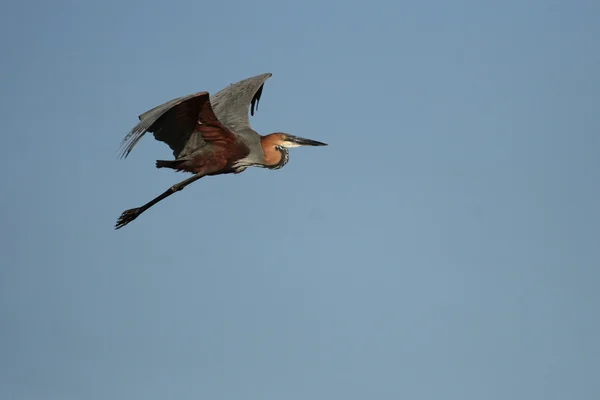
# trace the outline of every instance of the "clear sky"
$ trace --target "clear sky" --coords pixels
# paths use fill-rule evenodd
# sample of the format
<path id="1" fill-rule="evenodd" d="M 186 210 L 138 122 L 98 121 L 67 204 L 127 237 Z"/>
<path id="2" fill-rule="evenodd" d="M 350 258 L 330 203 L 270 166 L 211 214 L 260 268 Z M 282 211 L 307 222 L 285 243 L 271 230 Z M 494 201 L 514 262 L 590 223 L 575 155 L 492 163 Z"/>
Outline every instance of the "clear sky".
<path id="1" fill-rule="evenodd" d="M 503 400 L 600 399 L 600 157 L 600 3 L 596 1 L 295 1 L 35 1 L 6 3 L 0 15 L 2 155 L 0 210 L 0 399 L 15 400 L 196 399 L 227 400 L 384 399 Z M 205 178 L 159 204 L 120 231 L 112 230 L 121 211 L 144 203 L 187 175 L 154 168 L 154 160 L 171 158 L 171 149 L 147 135 L 126 160 L 117 159 L 118 145 L 142 112 L 172 98 L 205 89 L 214 93 L 234 81 L 271 71 L 253 125 L 261 133 L 283 131 L 329 143 L 328 147 L 291 149 L 290 163 L 280 171 L 250 169 L 240 175 Z"/>

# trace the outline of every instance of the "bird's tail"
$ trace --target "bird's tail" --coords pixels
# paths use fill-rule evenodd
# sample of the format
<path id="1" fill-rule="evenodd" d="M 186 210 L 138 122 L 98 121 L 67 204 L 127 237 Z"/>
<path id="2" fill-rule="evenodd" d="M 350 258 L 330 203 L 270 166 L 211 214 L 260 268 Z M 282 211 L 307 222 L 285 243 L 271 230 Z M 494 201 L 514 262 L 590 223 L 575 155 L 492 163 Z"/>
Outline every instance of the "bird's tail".
<path id="1" fill-rule="evenodd" d="M 156 168 L 169 168 L 177 170 L 181 170 L 182 165 L 180 165 L 186 161 L 184 160 L 157 160 L 156 163 Z"/>

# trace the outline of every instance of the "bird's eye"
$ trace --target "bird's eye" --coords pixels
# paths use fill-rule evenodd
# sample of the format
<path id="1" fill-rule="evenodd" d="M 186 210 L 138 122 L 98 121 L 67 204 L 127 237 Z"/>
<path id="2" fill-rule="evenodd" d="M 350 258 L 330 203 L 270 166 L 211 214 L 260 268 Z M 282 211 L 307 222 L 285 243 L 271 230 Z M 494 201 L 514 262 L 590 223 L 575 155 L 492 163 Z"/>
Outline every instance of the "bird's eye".
<path id="1" fill-rule="evenodd" d="M 286 141 L 287 139 L 287 135 L 283 134 L 281 134 L 281 140 Z"/>

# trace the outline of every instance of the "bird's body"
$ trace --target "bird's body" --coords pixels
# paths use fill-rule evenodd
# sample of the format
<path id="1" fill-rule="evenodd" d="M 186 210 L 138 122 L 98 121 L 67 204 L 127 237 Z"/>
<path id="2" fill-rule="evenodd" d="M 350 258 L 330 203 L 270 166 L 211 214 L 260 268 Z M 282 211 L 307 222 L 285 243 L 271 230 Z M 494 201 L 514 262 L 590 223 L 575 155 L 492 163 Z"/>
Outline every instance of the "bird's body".
<path id="1" fill-rule="evenodd" d="M 150 207 L 196 180 L 204 176 L 239 173 L 252 166 L 274 169 L 279 169 L 288 162 L 289 156 L 287 148 L 305 145 L 319 146 L 326 144 L 278 132 L 263 137 L 250 127 L 248 113 L 249 106 L 252 115 L 260 99 L 264 83 L 272 74 L 268 73 L 246 79 L 228 86 L 213 96 L 206 92 L 200 92 L 174 99 L 152 109 L 139 116 L 140 121 L 123 140 L 122 157 L 126 157 L 146 132 L 153 132 L 154 138 L 169 145 L 173 152 L 175 160 L 156 160 L 156 168 L 165 168 L 192 173 L 194 176 L 173 186 L 161 195 L 143 206 L 125 211 L 117 221 L 116 228 L 120 228 L 130 222 Z"/>

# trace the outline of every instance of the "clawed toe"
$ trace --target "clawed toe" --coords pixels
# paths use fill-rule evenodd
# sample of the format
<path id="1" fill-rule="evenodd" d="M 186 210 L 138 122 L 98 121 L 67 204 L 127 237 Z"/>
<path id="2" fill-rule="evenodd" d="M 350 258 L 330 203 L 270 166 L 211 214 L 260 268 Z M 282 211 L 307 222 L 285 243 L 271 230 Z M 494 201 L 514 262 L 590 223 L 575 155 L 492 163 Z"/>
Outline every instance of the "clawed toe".
<path id="1" fill-rule="evenodd" d="M 134 209 L 130 209 L 123 212 L 117 221 L 115 225 L 115 229 L 119 229 L 126 225 L 135 219 L 141 213 L 141 209 L 139 208 L 132 208 Z"/>

